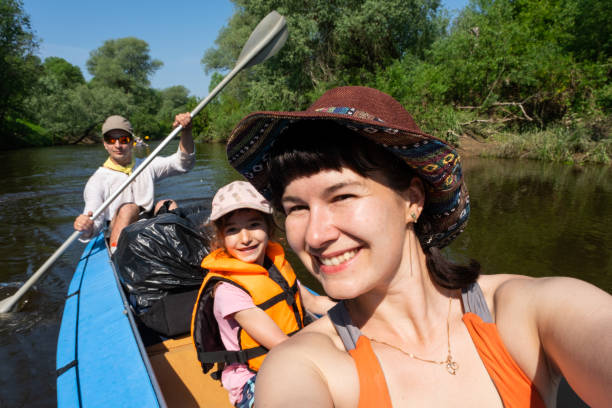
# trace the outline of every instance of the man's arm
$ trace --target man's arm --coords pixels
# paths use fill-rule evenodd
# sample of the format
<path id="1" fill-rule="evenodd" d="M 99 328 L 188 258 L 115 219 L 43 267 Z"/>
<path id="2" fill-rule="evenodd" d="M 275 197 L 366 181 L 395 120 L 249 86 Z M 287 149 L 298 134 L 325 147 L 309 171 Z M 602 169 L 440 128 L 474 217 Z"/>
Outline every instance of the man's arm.
<path id="1" fill-rule="evenodd" d="M 89 239 L 92 237 L 94 228 L 94 221 L 90 218 L 94 212 L 90 211 L 86 214 L 81 214 L 77 216 L 74 222 L 74 229 L 82 232 L 81 237 L 84 239 Z"/>
<path id="2" fill-rule="evenodd" d="M 104 215 L 100 214 L 95 221 L 89 218 L 93 215 L 93 211 L 97 210 L 104 202 L 104 183 L 98 173 L 94 173 L 87 183 L 84 190 L 83 195 L 85 203 L 85 208 L 82 215 L 81 214 L 75 218 L 74 225 L 75 230 L 83 231 L 79 238 L 79 241 L 86 243 L 101 230 L 104 222 Z"/>
<path id="3" fill-rule="evenodd" d="M 153 175 L 154 181 L 158 181 L 167 177 L 182 174 L 188 172 L 194 167 L 195 163 L 194 145 L 191 131 L 192 125 L 191 118 L 189 113 L 182 113 L 175 116 L 174 127 L 180 125 L 184 127 L 181 132 L 179 148 L 177 152 L 169 156 L 157 156 L 151 163 L 149 167 Z"/>
<path id="4" fill-rule="evenodd" d="M 180 137 L 180 142 L 179 146 L 181 151 L 185 153 L 190 154 L 194 152 L 194 146 L 192 134 L 192 120 L 191 116 L 189 112 L 185 113 L 181 113 L 176 115 L 174 120 L 173 127 L 182 126 L 182 129 Z"/>

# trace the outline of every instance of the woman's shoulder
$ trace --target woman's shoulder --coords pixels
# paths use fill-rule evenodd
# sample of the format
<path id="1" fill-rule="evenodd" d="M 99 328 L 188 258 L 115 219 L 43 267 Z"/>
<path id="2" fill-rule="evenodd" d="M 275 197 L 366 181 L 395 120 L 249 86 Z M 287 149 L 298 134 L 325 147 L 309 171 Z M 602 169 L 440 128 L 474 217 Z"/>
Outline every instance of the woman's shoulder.
<path id="1" fill-rule="evenodd" d="M 278 391 L 278 387 L 289 389 L 295 386 L 303 391 L 296 391 L 298 396 L 302 392 L 308 393 L 302 397 L 313 398 L 313 391 L 321 400 L 333 401 L 329 406 L 356 406 L 358 395 L 359 381 L 352 358 L 344 349 L 328 317 L 324 316 L 306 327 L 282 343 L 274 347 L 268 354 L 258 374 L 258 386 L 263 394 L 268 387 L 273 393 Z M 326 406 L 324 402 L 320 401 L 315 406 Z M 349 405 L 341 402 L 346 400 L 350 401 Z"/>
<path id="2" fill-rule="evenodd" d="M 512 274 L 492 274 L 490 275 L 480 275 L 477 282 L 481 288 L 488 302 L 498 299 L 501 294 L 502 298 L 506 291 L 507 292 L 512 292 L 525 285 L 531 285 L 538 279 L 524 275 Z"/>
<path id="3" fill-rule="evenodd" d="M 590 284 L 574 278 L 557 276 L 553 277 L 530 277 L 522 275 L 487 275 L 479 277 L 478 282 L 481 287 L 494 320 L 501 329 L 500 324 L 512 327 L 523 324 L 534 326 L 537 318 L 549 312 L 555 312 L 577 302 L 588 302 L 588 298 L 598 290 Z M 569 297 L 560 297 L 559 293 L 573 294 Z"/>
<path id="4" fill-rule="evenodd" d="M 500 300 L 500 295 L 502 302 L 509 289 L 521 284 L 522 282 L 534 279 L 524 275 L 504 274 L 495 274 L 493 275 L 482 275 L 478 278 L 477 282 L 483 293 L 490 310 L 494 314 L 497 305 Z"/>
<path id="5" fill-rule="evenodd" d="M 309 359 L 318 357 L 327 358 L 337 353 L 346 354 L 344 347 L 331 322 L 328 316 L 326 315 L 311 323 L 297 333 L 281 344 L 273 349 L 275 354 L 300 355 L 304 356 Z"/>
<path id="6" fill-rule="evenodd" d="M 571 289 L 573 287 L 581 286 L 584 282 L 574 278 L 557 276 L 549 277 L 531 277 L 523 275 L 507 274 L 498 274 L 494 275 L 481 275 L 477 281 L 490 305 L 502 305 L 508 302 L 520 302 L 526 298 L 536 297 L 546 292 L 559 290 L 561 288 Z"/>

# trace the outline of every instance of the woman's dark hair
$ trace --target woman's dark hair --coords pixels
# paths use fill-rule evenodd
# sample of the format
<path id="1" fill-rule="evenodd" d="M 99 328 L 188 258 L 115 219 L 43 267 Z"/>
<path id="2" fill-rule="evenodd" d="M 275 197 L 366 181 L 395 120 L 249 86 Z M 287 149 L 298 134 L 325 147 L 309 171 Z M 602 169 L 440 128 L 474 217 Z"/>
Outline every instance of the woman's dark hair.
<path id="1" fill-rule="evenodd" d="M 416 175 L 404 161 L 375 143 L 342 125 L 332 120 L 305 120 L 289 126 L 275 143 L 271 150 L 267 168 L 272 205 L 278 210 L 282 212 L 281 200 L 286 186 L 295 179 L 313 175 L 323 170 L 341 170 L 344 166 L 364 177 L 371 177 L 375 171 L 381 173 L 387 186 L 397 191 L 402 191 L 408 188 Z M 465 288 L 477 280 L 480 272 L 480 265 L 474 259 L 467 265 L 458 265 L 445 258 L 438 248 L 423 246 L 427 259 L 427 264 L 432 278 L 436 284 L 449 289 Z M 428 232 L 430 220 L 425 211 L 414 226 L 418 237 L 423 230 Z"/>

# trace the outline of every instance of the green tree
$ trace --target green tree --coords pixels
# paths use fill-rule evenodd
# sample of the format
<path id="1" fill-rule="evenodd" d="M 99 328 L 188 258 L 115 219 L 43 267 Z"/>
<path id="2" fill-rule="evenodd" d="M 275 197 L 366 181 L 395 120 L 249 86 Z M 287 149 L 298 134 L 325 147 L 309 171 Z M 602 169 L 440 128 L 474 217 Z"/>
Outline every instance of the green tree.
<path id="1" fill-rule="evenodd" d="M 190 102 L 189 94 L 189 90 L 183 86 L 179 85 L 167 88 L 160 91 L 161 102 L 161 106 L 158 112 L 158 117 L 160 121 L 173 121 L 175 114 L 186 111 L 186 105 Z"/>
<path id="2" fill-rule="evenodd" d="M 580 68 L 570 54 L 566 52 L 566 47 L 572 40 L 571 28 L 576 20 L 577 0 L 472 0 L 456 20 L 450 35 L 439 39 L 431 48 L 423 62 L 413 60 L 408 57 L 402 62 L 403 88 L 411 90 L 405 99 L 411 99 L 412 105 L 420 104 L 427 105 L 454 104 L 470 109 L 477 106 L 479 111 L 496 116 L 500 121 L 505 120 L 521 123 L 533 123 L 543 126 L 564 116 L 575 102 L 583 80 Z"/>
<path id="3" fill-rule="evenodd" d="M 23 100 L 31 92 L 33 83 L 40 69 L 40 59 L 34 55 L 39 44 L 32 31 L 29 17 L 24 13 L 22 0 L 0 0 L 0 134 L 12 133 L 8 128 L 15 125 L 14 120 L 24 115 Z"/>
<path id="4" fill-rule="evenodd" d="M 25 99 L 24 103 L 31 119 L 45 129 L 50 143 L 61 143 L 78 137 L 81 130 L 74 122 L 79 119 L 74 114 L 74 109 L 66 110 L 66 107 L 71 105 L 73 93 L 71 91 L 80 86 L 85 86 L 85 80 L 79 67 L 73 65 L 62 58 L 56 57 L 47 57 L 42 65 L 42 71 L 35 82 L 35 92 Z"/>
<path id="5" fill-rule="evenodd" d="M 577 58 L 581 59 L 605 61 L 612 56 L 612 3 L 608 0 L 581 0 L 576 2 L 576 18 L 574 24 L 569 29 L 573 36 L 568 45 L 568 50 L 574 53 Z"/>
<path id="6" fill-rule="evenodd" d="M 115 114 L 130 115 L 135 109 L 132 96 L 125 93 L 119 89 L 102 86 L 93 86 L 84 83 L 67 87 L 63 86 L 57 78 L 52 75 L 44 75 L 39 80 L 40 86 L 45 92 L 30 98 L 28 102 L 30 110 L 33 112 L 35 121 L 44 128 L 54 144 L 76 143 L 85 137 L 96 134 L 105 118 L 110 115 Z"/>
<path id="7" fill-rule="evenodd" d="M 232 128 L 228 125 L 247 112 L 255 109 L 286 109 L 303 108 L 315 97 L 331 85 L 341 84 L 366 84 L 372 82 L 375 72 L 405 54 L 422 55 L 433 41 L 441 34 L 445 22 L 438 17 L 439 0 L 361 0 L 357 1 L 339 0 L 335 1 L 317 0 L 306 2 L 291 0 L 235 0 L 236 10 L 226 27 L 222 29 L 215 43 L 217 48 L 207 50 L 201 62 L 207 72 L 214 70 L 222 74 L 233 67 L 243 45 L 252 29 L 273 8 L 286 17 L 289 31 L 289 40 L 279 55 L 261 65 L 251 68 L 231 83 L 211 109 L 211 125 L 210 130 L 215 138 L 226 138 Z"/>
<path id="8" fill-rule="evenodd" d="M 160 60 L 150 58 L 148 44 L 143 40 L 132 37 L 106 40 L 103 45 L 90 53 L 90 57 L 86 63 L 88 71 L 93 77 L 92 81 L 112 88 L 119 88 L 126 92 L 133 92 L 141 88 L 146 88 L 150 86 L 149 77 L 164 64 Z"/>
<path id="9" fill-rule="evenodd" d="M 71 64 L 63 58 L 57 57 L 47 57 L 43 63 L 44 75 L 54 77 L 62 87 L 68 88 L 72 88 L 78 85 L 85 83 L 85 80 L 79 67 Z"/>

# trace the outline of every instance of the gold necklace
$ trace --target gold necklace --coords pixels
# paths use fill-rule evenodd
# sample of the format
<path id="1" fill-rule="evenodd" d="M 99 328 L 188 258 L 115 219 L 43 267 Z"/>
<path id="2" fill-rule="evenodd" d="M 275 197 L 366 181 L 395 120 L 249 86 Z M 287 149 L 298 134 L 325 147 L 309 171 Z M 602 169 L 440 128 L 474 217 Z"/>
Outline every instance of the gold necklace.
<path id="1" fill-rule="evenodd" d="M 450 322 L 449 324 L 450 319 L 451 303 L 452 297 L 449 296 L 449 304 L 447 320 L 447 336 L 448 354 L 446 360 L 440 361 L 425 359 L 415 355 L 411 352 L 407 352 L 398 347 L 388 343 L 372 338 L 370 340 L 387 346 L 392 348 L 410 357 L 410 358 L 429 363 L 438 364 L 446 367 L 447 372 L 452 375 L 456 375 L 459 366 L 457 362 L 453 360 L 451 352 L 450 343 L 450 328 L 449 330 Z"/>

